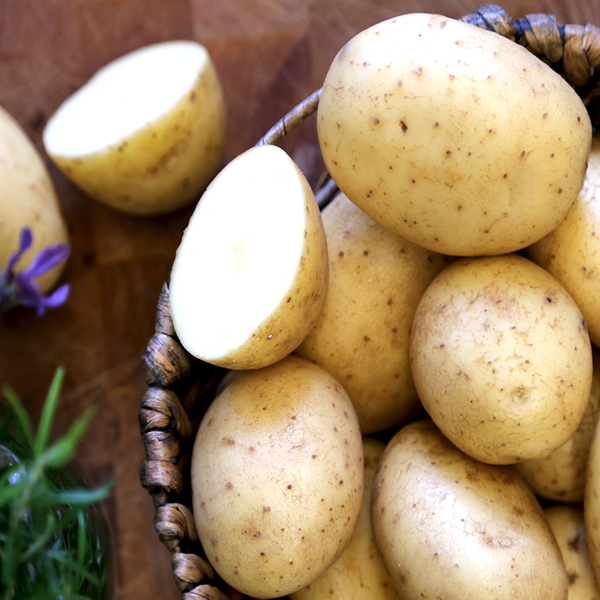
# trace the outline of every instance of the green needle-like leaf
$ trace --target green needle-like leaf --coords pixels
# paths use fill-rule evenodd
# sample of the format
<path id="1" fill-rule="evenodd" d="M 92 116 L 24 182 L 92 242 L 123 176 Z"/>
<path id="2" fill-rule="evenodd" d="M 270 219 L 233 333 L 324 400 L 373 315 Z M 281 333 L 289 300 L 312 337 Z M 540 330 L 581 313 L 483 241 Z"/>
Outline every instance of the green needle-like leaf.
<path id="1" fill-rule="evenodd" d="M 10 403 L 17 417 L 23 434 L 27 440 L 28 444 L 33 445 L 34 441 L 34 438 L 30 420 L 26 410 L 14 390 L 8 386 L 3 386 L 3 394 Z"/>
<path id="2" fill-rule="evenodd" d="M 64 368 L 60 367 L 56 371 L 47 395 L 33 448 L 34 456 L 40 456 L 46 447 L 50 436 L 51 429 L 59 399 L 65 373 Z"/>
<path id="3" fill-rule="evenodd" d="M 47 555 L 55 560 L 96 585 L 98 581 L 96 576 L 76 562 L 70 559 L 64 551 L 60 551 L 53 548 L 48 551 Z"/>
<path id="4" fill-rule="evenodd" d="M 10 405 L 7 411 L 8 419 L 0 425 L 0 488 L 0 599 L 5 600 L 96 600 L 106 592 L 107 549 L 103 542 L 108 532 L 100 511 L 92 507 L 108 495 L 112 487 L 112 481 L 96 489 L 86 489 L 84 482 L 64 468 L 75 453 L 77 446 L 93 418 L 94 411 L 89 409 L 76 419 L 63 437 L 51 442 L 52 427 L 57 410 L 64 372 L 59 368 L 50 386 L 36 436 L 27 412 L 15 392 L 9 387 L 3 388 Z"/>
<path id="5" fill-rule="evenodd" d="M 94 410 L 89 408 L 81 416 L 77 418 L 63 438 L 59 440 L 41 454 L 39 458 L 41 465 L 52 467 L 58 467 L 72 459 L 77 445 L 88 427 L 94 415 Z"/>
<path id="6" fill-rule="evenodd" d="M 49 491 L 31 502 L 37 506 L 64 505 L 78 506 L 91 504 L 103 500 L 109 493 L 114 484 L 109 482 L 96 489 L 83 489 L 55 491 Z"/>

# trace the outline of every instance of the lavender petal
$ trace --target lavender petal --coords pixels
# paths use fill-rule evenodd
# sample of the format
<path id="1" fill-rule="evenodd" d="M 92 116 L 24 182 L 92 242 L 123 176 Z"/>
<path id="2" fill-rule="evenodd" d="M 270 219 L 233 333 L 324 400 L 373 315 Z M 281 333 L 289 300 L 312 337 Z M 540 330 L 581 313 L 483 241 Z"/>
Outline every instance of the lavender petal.
<path id="1" fill-rule="evenodd" d="M 23 273 L 17 273 L 16 278 L 17 296 L 21 305 L 35 308 L 39 316 L 44 313 L 43 298 L 39 291 L 37 284 L 26 277 L 23 277 Z"/>
<path id="2" fill-rule="evenodd" d="M 31 279 L 39 277 L 67 258 L 69 254 L 69 246 L 64 244 L 56 244 L 45 248 L 38 253 L 28 268 L 22 272 L 23 276 Z"/>
<path id="3" fill-rule="evenodd" d="M 22 256 L 31 246 L 33 238 L 32 232 L 29 228 L 25 227 L 21 230 L 20 237 L 19 247 L 16 252 L 12 254 L 7 263 L 6 272 L 7 274 L 12 272 L 15 266 Z"/>
<path id="4" fill-rule="evenodd" d="M 68 297 L 70 292 L 70 288 L 69 284 L 65 284 L 55 290 L 50 296 L 46 297 L 42 297 L 44 306 L 48 308 L 56 308 L 60 306 L 65 303 Z"/>

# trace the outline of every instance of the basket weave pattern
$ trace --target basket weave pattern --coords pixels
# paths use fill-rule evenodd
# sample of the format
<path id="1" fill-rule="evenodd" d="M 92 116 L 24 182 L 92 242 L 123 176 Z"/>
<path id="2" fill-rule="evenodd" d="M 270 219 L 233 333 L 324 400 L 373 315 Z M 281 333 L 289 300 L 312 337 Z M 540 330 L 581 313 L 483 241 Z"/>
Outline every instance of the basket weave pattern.
<path id="1" fill-rule="evenodd" d="M 174 578 L 184 600 L 241 600 L 244 596 L 226 585 L 213 571 L 199 542 L 192 513 L 189 466 L 193 438 L 201 418 L 212 398 L 214 390 L 224 371 L 191 357 L 177 339 L 169 311 L 168 285 L 164 284 L 157 306 L 155 332 L 142 357 L 148 371 L 147 389 L 142 400 L 139 415 L 140 428 L 145 450 L 145 458 L 141 466 L 140 478 L 142 486 L 150 492 L 155 508 L 155 529 L 160 539 L 170 552 Z M 498 33 L 518 43 L 549 64 L 577 89 L 588 109 L 595 132 L 599 125 L 600 87 L 596 70 L 600 63 L 600 29 L 592 25 L 559 25 L 553 16 L 542 14 L 529 15 L 513 23 L 508 14 L 497 5 L 486 5 L 460 20 Z M 320 89 L 295 108 L 269 131 L 257 144 L 276 144 L 316 110 L 320 95 Z M 335 183 L 330 179 L 316 194 L 320 207 L 336 191 Z"/>

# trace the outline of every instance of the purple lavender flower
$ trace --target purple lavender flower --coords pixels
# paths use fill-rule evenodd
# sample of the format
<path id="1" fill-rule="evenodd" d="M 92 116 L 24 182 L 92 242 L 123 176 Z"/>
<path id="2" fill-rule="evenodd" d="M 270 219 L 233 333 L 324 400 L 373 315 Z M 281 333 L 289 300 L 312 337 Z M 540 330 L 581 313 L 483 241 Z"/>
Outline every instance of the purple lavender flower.
<path id="1" fill-rule="evenodd" d="M 30 228 L 22 228 L 18 250 L 9 258 L 5 272 L 0 273 L 0 314 L 18 305 L 28 306 L 35 309 L 38 315 L 42 316 L 47 308 L 55 308 L 62 305 L 67 299 L 69 292 L 69 285 L 65 284 L 54 291 L 51 295 L 46 297 L 41 294 L 38 285 L 34 280 L 54 267 L 69 256 L 69 246 L 65 244 L 55 244 L 40 251 L 27 269 L 21 272 L 15 273 L 14 268 L 23 255 L 32 246 L 33 236 Z"/>

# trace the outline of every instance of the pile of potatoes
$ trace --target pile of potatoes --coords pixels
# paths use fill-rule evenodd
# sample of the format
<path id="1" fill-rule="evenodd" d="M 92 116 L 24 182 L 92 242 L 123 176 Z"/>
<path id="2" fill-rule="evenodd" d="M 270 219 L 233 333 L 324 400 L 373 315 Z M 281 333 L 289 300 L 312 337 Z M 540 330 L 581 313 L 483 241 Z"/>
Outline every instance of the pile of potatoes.
<path id="1" fill-rule="evenodd" d="M 465 600 L 597 598 L 600 560 L 600 438 L 593 438 L 600 409 L 600 369 L 593 344 L 600 344 L 600 196 L 600 154 L 583 101 L 563 79 L 525 49 L 500 36 L 439 15 L 412 14 L 391 19 L 361 32 L 340 50 L 325 79 L 316 121 L 324 162 L 342 192 L 320 213 L 303 175 L 281 149 L 259 145 L 237 157 L 220 172 L 200 199 L 175 258 L 170 283 L 171 314 L 180 340 L 193 356 L 229 369 L 199 427 L 191 460 L 194 514 L 202 545 L 212 566 L 230 586 L 256 599 L 289 596 L 292 600 L 461 598 Z"/>

